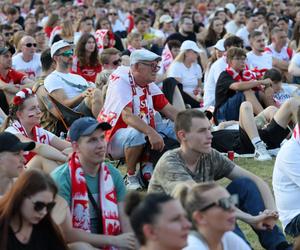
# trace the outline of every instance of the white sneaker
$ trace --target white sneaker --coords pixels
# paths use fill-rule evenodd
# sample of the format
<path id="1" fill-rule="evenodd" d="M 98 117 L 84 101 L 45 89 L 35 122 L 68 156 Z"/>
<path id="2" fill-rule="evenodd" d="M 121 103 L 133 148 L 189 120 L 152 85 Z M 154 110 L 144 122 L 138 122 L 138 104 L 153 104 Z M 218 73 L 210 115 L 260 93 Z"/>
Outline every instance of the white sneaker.
<path id="1" fill-rule="evenodd" d="M 153 164 L 151 162 L 147 162 L 145 163 L 141 166 L 141 170 L 142 176 L 144 180 L 149 182 L 152 176 L 153 172 Z"/>
<path id="2" fill-rule="evenodd" d="M 274 149 L 269 149 L 268 152 L 270 155 L 276 157 L 279 152 L 280 148 L 276 148 Z"/>
<path id="3" fill-rule="evenodd" d="M 127 174 L 125 181 L 126 188 L 129 190 L 140 190 L 142 189 L 142 185 L 141 187 L 138 177 L 136 175 L 128 176 Z"/>
<path id="4" fill-rule="evenodd" d="M 272 158 L 268 152 L 266 148 L 266 145 L 262 142 L 258 142 L 260 143 L 257 143 L 255 148 L 256 148 L 255 150 L 254 159 L 260 161 L 264 161 L 271 160 Z"/>

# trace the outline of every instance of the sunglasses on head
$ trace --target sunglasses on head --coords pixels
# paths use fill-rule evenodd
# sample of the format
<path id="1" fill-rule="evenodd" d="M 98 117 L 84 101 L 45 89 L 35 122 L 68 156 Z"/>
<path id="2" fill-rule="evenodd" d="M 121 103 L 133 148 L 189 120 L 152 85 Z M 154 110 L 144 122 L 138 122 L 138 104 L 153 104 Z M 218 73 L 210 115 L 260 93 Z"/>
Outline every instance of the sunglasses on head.
<path id="1" fill-rule="evenodd" d="M 37 44 L 35 43 L 28 43 L 24 45 L 29 48 L 31 48 L 33 46 L 35 49 L 37 46 Z"/>
<path id="2" fill-rule="evenodd" d="M 68 50 L 63 52 L 57 55 L 62 56 L 68 57 L 73 56 L 73 50 Z"/>
<path id="3" fill-rule="evenodd" d="M 120 59 L 113 61 L 112 64 L 116 66 L 121 64 L 121 59 Z"/>
<path id="4" fill-rule="evenodd" d="M 225 211 L 230 211 L 234 206 L 238 205 L 238 196 L 239 195 L 236 194 L 232 195 L 227 198 L 222 198 L 220 199 L 216 202 L 214 202 L 208 205 L 203 207 L 204 208 L 198 209 L 202 212 L 203 212 L 211 208 L 216 206 L 221 208 Z"/>
<path id="5" fill-rule="evenodd" d="M 54 207 L 56 203 L 57 202 L 52 201 L 54 202 L 45 203 L 40 201 L 32 201 L 34 210 L 37 212 L 39 212 L 43 210 L 45 207 L 48 213 L 49 212 L 54 208 Z"/>

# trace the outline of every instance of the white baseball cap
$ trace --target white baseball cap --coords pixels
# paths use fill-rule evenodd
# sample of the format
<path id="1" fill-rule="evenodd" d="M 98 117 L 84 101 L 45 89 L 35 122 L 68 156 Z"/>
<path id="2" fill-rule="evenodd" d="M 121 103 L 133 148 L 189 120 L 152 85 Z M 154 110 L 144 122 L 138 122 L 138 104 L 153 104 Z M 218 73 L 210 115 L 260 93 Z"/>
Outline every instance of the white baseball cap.
<path id="1" fill-rule="evenodd" d="M 162 58 L 158 55 L 146 49 L 138 49 L 133 51 L 130 56 L 130 65 L 133 65 L 141 61 L 160 61 L 161 59 Z"/>
<path id="2" fill-rule="evenodd" d="M 73 47 L 73 44 L 71 44 L 68 42 L 64 40 L 60 40 L 52 44 L 51 49 L 51 55 L 52 59 L 53 57 L 58 50 L 65 47 Z"/>
<path id="3" fill-rule="evenodd" d="M 215 43 L 214 48 L 218 49 L 219 51 L 224 52 L 225 50 L 224 43 L 224 39 L 219 39 L 221 40 L 218 40 L 216 44 Z"/>
<path id="4" fill-rule="evenodd" d="M 159 23 L 169 23 L 173 21 L 172 17 L 169 15 L 162 15 L 159 19 Z"/>
<path id="5" fill-rule="evenodd" d="M 185 41 L 181 44 L 180 51 L 192 50 L 197 53 L 200 53 L 202 51 L 195 42 L 190 40 L 187 40 Z"/>

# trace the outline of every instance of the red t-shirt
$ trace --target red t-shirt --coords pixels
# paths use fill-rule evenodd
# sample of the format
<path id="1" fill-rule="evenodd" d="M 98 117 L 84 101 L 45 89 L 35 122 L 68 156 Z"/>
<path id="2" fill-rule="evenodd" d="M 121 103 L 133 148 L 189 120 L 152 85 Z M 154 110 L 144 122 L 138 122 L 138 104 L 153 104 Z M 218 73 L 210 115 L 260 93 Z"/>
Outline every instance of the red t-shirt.
<path id="1" fill-rule="evenodd" d="M 77 74 L 81 76 L 87 80 L 88 82 L 92 82 L 95 83 L 96 78 L 97 74 L 101 72 L 102 68 L 100 64 L 99 64 L 95 66 L 89 66 L 87 65 L 83 66 L 79 66 L 79 62 L 76 56 L 73 57 L 73 62 L 72 67 L 70 71 L 72 73 Z"/>
<path id="2" fill-rule="evenodd" d="M 156 111 L 160 111 L 162 109 L 169 103 L 164 94 L 162 94 L 158 95 L 152 96 L 153 104 L 153 106 Z M 125 128 L 128 126 L 124 121 L 123 122 L 122 116 L 121 114 L 117 121 L 115 126 L 110 130 L 106 131 L 105 134 L 106 140 L 109 141 L 114 134 L 118 129 Z M 132 109 L 132 102 L 131 102 L 125 107 L 131 107 Z M 147 97 L 145 96 L 140 96 L 140 100 L 144 99 Z M 147 112 L 145 109 L 145 113 Z M 140 111 L 143 112 L 143 110 Z"/>
<path id="3" fill-rule="evenodd" d="M 13 69 L 9 69 L 8 73 L 6 77 L 7 78 L 3 78 L 0 74 L 0 79 L 5 82 L 7 83 L 20 84 L 21 84 L 24 78 L 27 77 L 25 73 L 17 71 Z"/>

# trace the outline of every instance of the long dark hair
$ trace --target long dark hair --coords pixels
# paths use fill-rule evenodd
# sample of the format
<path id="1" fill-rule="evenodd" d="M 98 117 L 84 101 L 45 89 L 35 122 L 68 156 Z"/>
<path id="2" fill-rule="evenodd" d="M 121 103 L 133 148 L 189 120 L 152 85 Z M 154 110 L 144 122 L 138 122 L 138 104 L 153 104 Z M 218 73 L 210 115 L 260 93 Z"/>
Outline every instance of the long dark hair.
<path id="1" fill-rule="evenodd" d="M 0 240 L 0 249 L 7 250 L 8 241 L 8 237 L 10 225 L 11 221 L 15 218 L 17 219 L 19 224 L 17 231 L 21 230 L 22 226 L 22 220 L 21 207 L 24 200 L 25 199 L 39 192 L 49 190 L 53 195 L 53 200 L 56 195 L 58 190 L 52 178 L 47 174 L 39 170 L 33 169 L 35 170 L 29 170 L 22 174 L 17 180 L 14 184 L 12 188 L 0 199 L 0 227 L 1 231 Z M 55 240 L 57 245 L 57 249 L 67 249 L 67 247 L 57 225 L 53 221 L 50 213 L 47 213 L 43 219 L 39 222 L 38 227 L 47 230 L 47 234 L 52 235 Z"/>
<path id="2" fill-rule="evenodd" d="M 79 61 L 79 65 L 82 66 L 87 65 L 91 66 L 95 66 L 99 65 L 98 50 L 96 41 L 95 37 L 91 34 L 83 34 L 80 38 L 77 44 L 76 48 L 75 53 Z M 85 45 L 90 38 L 91 38 L 94 40 L 95 44 L 95 48 L 88 59 L 86 57 Z"/>
<path id="3" fill-rule="evenodd" d="M 298 50 L 300 38 L 300 22 L 296 22 L 293 29 L 293 33 L 292 36 L 291 41 L 295 40 L 297 49 Z"/>
<path id="4" fill-rule="evenodd" d="M 214 22 L 219 20 L 219 21 L 223 22 L 222 21 L 220 18 L 216 17 L 214 17 L 211 21 L 208 28 L 207 33 L 204 39 L 204 44 L 211 43 L 213 45 L 226 34 L 226 30 L 224 24 L 223 25 L 223 30 L 219 37 L 216 32 L 215 32 L 213 28 Z"/>

